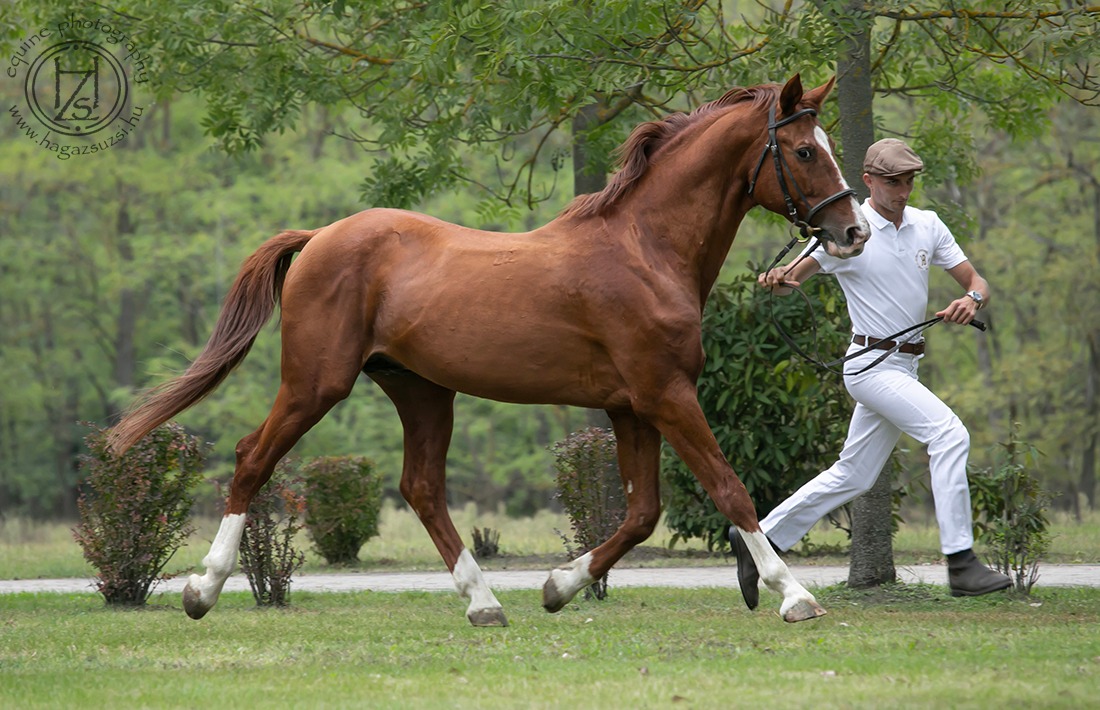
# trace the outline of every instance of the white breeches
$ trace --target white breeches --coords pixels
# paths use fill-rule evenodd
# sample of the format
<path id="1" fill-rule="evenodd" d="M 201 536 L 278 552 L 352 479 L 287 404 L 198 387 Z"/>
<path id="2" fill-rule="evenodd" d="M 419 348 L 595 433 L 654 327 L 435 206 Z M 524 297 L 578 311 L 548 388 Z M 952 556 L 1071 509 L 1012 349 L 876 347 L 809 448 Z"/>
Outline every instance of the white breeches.
<path id="1" fill-rule="evenodd" d="M 785 550 L 796 544 L 821 518 L 869 489 L 874 483 L 903 431 L 928 447 L 931 482 L 940 534 L 941 550 L 947 555 L 973 546 L 972 518 L 966 468 L 969 449 L 969 434 L 954 412 L 917 379 L 918 356 L 894 354 L 866 373 L 844 377 L 847 390 L 856 401 L 847 438 L 839 458 L 832 466 L 804 485 L 760 522 L 762 529 L 776 545 Z M 848 371 L 858 370 L 881 356 L 881 352 L 872 352 L 845 363 Z"/>

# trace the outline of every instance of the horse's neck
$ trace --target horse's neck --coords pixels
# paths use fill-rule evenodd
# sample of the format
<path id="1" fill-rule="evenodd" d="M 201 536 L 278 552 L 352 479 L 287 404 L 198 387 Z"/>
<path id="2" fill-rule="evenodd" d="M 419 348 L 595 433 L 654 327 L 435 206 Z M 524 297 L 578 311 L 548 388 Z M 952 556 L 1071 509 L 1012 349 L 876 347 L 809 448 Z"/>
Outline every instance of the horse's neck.
<path id="1" fill-rule="evenodd" d="M 742 221 L 755 202 L 747 195 L 751 164 L 759 154 L 752 145 L 760 136 L 758 132 L 745 130 L 745 126 L 756 123 L 746 114 L 756 109 L 739 107 L 718 116 L 713 121 L 702 124 L 653 162 L 650 173 L 625 200 L 632 204 L 623 206 L 638 219 L 647 222 L 648 231 L 658 236 L 664 248 L 673 250 L 699 292 L 701 305 L 718 277 Z"/>
<path id="2" fill-rule="evenodd" d="M 624 209 L 624 216 L 637 226 L 637 231 L 650 237 L 650 248 L 664 254 L 667 261 L 675 261 L 685 279 L 685 285 L 699 292 L 701 305 L 718 277 L 741 223 L 753 203 L 747 195 L 747 181 L 739 171 L 731 173 L 719 165 L 701 173 L 693 170 L 688 175 L 657 174 L 632 196 L 635 209 Z"/>
<path id="3" fill-rule="evenodd" d="M 701 304 L 706 300 L 725 262 L 741 223 L 751 204 L 747 204 L 744 209 L 740 210 L 727 221 L 723 221 L 716 231 L 706 243 L 698 258 L 698 283 L 700 290 Z"/>

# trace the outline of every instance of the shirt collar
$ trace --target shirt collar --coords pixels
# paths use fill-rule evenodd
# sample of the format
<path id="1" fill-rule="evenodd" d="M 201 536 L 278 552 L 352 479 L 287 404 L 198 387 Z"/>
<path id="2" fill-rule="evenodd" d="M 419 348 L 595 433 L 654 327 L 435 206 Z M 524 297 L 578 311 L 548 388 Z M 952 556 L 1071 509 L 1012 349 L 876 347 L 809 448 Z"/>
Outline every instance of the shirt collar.
<path id="1" fill-rule="evenodd" d="M 882 215 L 870 205 L 870 198 L 866 198 L 863 204 L 865 216 L 875 229 L 882 230 L 889 226 L 893 226 L 893 222 Z M 898 231 L 910 223 L 909 217 L 909 206 L 904 207 L 901 226 Z"/>

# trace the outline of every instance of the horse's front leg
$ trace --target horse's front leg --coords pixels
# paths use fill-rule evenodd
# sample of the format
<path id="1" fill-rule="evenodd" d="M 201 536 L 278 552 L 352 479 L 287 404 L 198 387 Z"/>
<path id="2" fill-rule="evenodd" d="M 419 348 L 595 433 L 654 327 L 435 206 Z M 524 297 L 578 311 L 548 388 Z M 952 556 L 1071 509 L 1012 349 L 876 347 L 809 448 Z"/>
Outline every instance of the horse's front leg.
<path id="1" fill-rule="evenodd" d="M 694 385 L 684 383 L 669 390 L 654 410 L 654 419 L 662 433 L 698 479 L 721 513 L 740 529 L 762 579 L 767 587 L 783 595 L 781 615 L 789 623 L 815 618 L 826 613 L 813 596 L 797 581 L 781 558 L 775 553 L 759 525 L 755 509 L 745 487 L 724 457 L 699 405 Z"/>
<path id="2" fill-rule="evenodd" d="M 615 430 L 619 466 L 627 502 L 626 517 L 616 533 L 601 545 L 568 564 L 552 571 L 543 588 L 543 606 L 550 612 L 559 611 L 580 591 L 602 577 L 623 555 L 650 536 L 660 516 L 659 479 L 660 435 L 657 429 L 641 420 L 631 412 L 609 412 Z"/>
<path id="3" fill-rule="evenodd" d="M 794 578 L 789 569 L 775 551 L 767 537 L 758 526 L 752 533 L 741 528 L 741 535 L 753 558 L 754 563 L 765 585 L 783 596 L 780 612 L 785 621 L 794 622 L 816 618 L 826 613 L 813 596 Z"/>

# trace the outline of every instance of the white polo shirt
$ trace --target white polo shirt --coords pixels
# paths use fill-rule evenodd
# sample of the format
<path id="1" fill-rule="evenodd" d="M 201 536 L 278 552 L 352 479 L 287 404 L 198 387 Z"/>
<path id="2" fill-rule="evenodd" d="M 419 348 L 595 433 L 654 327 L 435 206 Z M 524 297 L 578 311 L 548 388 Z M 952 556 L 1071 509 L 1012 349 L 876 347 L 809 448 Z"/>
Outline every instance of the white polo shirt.
<path id="1" fill-rule="evenodd" d="M 822 272 L 836 275 L 846 297 L 853 333 L 878 337 L 889 335 L 928 319 L 928 275 L 931 264 L 949 270 L 968 259 L 947 227 L 934 212 L 905 206 L 900 229 L 872 208 L 868 200 L 862 204 L 862 209 L 871 227 L 871 234 L 861 255 L 847 259 L 832 257 L 819 248 L 810 255 L 819 263 Z"/>

